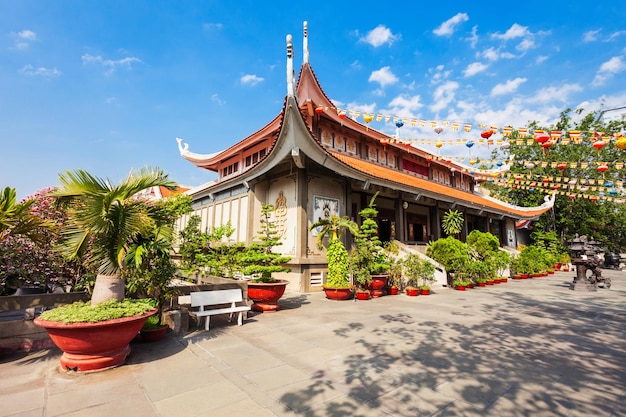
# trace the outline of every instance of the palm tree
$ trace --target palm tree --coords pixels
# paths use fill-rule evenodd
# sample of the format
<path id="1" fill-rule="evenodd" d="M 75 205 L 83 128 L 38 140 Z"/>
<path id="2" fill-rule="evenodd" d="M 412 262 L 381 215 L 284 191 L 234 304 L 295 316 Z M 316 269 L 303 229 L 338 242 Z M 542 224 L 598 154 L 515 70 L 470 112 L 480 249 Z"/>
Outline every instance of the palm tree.
<path id="1" fill-rule="evenodd" d="M 348 229 L 355 236 L 359 231 L 358 225 L 347 216 L 341 217 L 337 215 L 332 215 L 327 219 L 321 219 L 310 226 L 310 230 L 318 229 L 317 242 L 318 248 L 322 250 L 324 238 L 328 235 L 329 239 L 329 243 L 326 254 L 328 263 L 328 275 L 326 283 L 326 287 L 341 288 L 349 286 L 348 269 L 348 253 L 340 238 L 343 232 Z"/>
<path id="2" fill-rule="evenodd" d="M 58 176 L 62 187 L 52 192 L 59 204 L 68 206 L 68 225 L 62 233 L 63 240 L 60 249 L 69 259 L 82 258 L 97 270 L 96 282 L 91 299 L 92 305 L 112 299 L 120 301 L 124 298 L 124 280 L 121 273 L 126 259 L 132 258 L 133 243 L 142 236 L 149 236 L 162 221 L 163 211 L 148 201 L 139 197 L 138 193 L 154 186 L 163 186 L 169 189 L 175 189 L 176 185 L 162 170 L 155 168 L 145 168 L 135 172 L 131 171 L 125 180 L 114 186 L 107 180 L 98 178 L 83 170 L 68 171 Z"/>

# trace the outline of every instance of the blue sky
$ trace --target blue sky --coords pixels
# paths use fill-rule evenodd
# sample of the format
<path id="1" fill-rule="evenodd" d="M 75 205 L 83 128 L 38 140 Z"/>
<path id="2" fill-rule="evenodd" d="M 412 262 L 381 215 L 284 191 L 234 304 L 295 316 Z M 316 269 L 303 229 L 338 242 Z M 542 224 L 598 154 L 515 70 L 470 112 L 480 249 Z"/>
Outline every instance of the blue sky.
<path id="1" fill-rule="evenodd" d="M 279 112 L 285 98 L 285 35 L 293 34 L 296 72 L 302 61 L 302 21 L 308 21 L 310 61 L 323 88 L 338 107 L 419 119 L 521 126 L 534 119 L 546 124 L 556 120 L 563 109 L 583 107 L 587 111 L 626 106 L 626 6 L 620 1 L 567 2 L 530 0 L 509 6 L 500 1 L 426 3 L 420 2 L 336 2 L 178 1 L 0 0 L 0 187 L 12 186 L 22 198 L 44 187 L 58 185 L 58 172 L 80 168 L 117 182 L 133 168 L 158 165 L 183 185 L 198 185 L 216 178 L 213 173 L 196 168 L 179 156 L 175 137 L 184 138 L 193 153 L 212 153 L 228 147 L 265 125 Z M 402 127 L 401 137 L 422 138 L 434 133 Z M 373 122 L 371 127 L 395 134 L 394 125 Z M 469 135 L 479 136 L 476 128 Z"/>

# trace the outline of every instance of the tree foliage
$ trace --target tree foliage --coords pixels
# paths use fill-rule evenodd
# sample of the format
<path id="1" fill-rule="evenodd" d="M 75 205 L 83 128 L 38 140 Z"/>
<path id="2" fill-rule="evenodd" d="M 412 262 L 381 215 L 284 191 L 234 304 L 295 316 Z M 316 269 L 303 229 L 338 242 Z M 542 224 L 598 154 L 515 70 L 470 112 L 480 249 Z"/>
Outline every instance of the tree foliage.
<path id="1" fill-rule="evenodd" d="M 561 242 L 571 239 L 577 234 L 586 235 L 602 243 L 609 250 L 626 251 L 626 208 L 622 202 L 625 197 L 623 168 L 613 162 L 626 161 L 626 152 L 615 146 L 615 140 L 606 141 L 607 137 L 624 134 L 626 127 L 626 119 L 605 122 L 599 119 L 597 113 L 584 114 L 583 108 L 573 111 L 569 108 L 561 113 L 560 118 L 555 124 L 544 126 L 536 122 L 530 124 L 530 130 L 560 131 L 571 140 L 570 131 L 581 131 L 581 143 L 563 143 L 562 139 L 546 150 L 536 140 L 530 147 L 525 140 L 520 146 L 516 141 L 521 135 L 514 129 L 508 141 L 509 149 L 499 147 L 494 150 L 493 159 L 514 159 L 510 171 L 498 182 L 487 186 L 497 198 L 522 206 L 540 206 L 550 190 L 543 188 L 543 180 L 553 178 L 552 183 L 560 185 L 559 191 L 565 191 L 565 195 L 557 194 L 553 210 L 548 211 L 534 224 L 535 228 L 545 232 L 554 231 Z M 513 188 L 516 174 L 520 175 L 529 184 Z M 592 144 L 603 139 L 607 145 L 599 149 Z M 609 168 L 603 173 L 596 168 L 604 162 Z M 566 161 L 566 168 L 560 169 L 554 166 Z M 590 195 L 598 197 L 596 201 L 589 199 Z"/>

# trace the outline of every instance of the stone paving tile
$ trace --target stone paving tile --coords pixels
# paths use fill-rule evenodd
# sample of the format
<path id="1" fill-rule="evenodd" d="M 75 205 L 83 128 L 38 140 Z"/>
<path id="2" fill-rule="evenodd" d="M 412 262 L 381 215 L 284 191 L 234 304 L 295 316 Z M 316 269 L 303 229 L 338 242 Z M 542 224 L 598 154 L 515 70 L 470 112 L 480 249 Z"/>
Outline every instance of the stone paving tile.
<path id="1" fill-rule="evenodd" d="M 246 374 L 245 377 L 263 390 L 270 391 L 276 388 L 309 379 L 311 375 L 310 374 L 297 369 L 289 365 L 282 365 L 280 366 Z"/>
<path id="2" fill-rule="evenodd" d="M 60 371 L 58 364 L 59 351 L 54 349 L 0 358 L 0 416 L 66 416 L 71 415 L 210 416 L 248 415 L 305 416 L 518 416 L 626 416 L 626 322 L 623 318 L 623 301 L 626 297 L 626 272 L 613 272 L 614 288 L 596 293 L 577 293 L 568 290 L 571 273 L 463 292 L 442 289 L 427 297 L 390 296 L 364 302 L 330 302 L 320 294 L 286 294 L 286 307 L 274 314 L 254 314 L 241 326 L 217 319 L 209 332 L 200 330 L 184 336 L 170 335 L 155 345 L 132 341 L 132 352 L 124 366 L 101 373 L 82 374 Z M 130 403 L 139 404 L 135 412 Z"/>
<path id="3" fill-rule="evenodd" d="M 209 413 L 215 410 L 247 399 L 247 395 L 235 385 L 224 381 L 219 383 L 193 390 L 189 390 L 175 396 L 172 396 L 162 400 L 154 402 L 155 407 L 160 416 L 165 417 L 195 416 Z"/>

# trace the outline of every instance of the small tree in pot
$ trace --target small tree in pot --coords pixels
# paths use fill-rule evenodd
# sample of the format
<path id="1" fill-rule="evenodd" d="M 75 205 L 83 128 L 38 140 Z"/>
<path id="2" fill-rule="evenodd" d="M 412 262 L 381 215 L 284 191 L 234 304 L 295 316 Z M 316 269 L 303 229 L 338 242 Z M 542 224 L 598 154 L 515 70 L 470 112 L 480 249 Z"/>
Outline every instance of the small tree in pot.
<path id="1" fill-rule="evenodd" d="M 310 226 L 309 230 L 317 229 L 317 245 L 320 250 L 323 248 L 324 240 L 328 236 L 328 247 L 326 251 L 326 255 L 328 266 L 328 273 L 326 281 L 324 285 L 324 290 L 328 298 L 337 299 L 344 299 L 351 298 L 353 292 L 348 269 L 348 252 L 341 239 L 345 229 L 354 234 L 358 233 L 358 226 L 347 216 L 342 217 L 334 215 L 327 219 L 321 219 Z"/>
<path id="2" fill-rule="evenodd" d="M 275 221 L 271 217 L 275 207 L 271 204 L 262 205 L 261 220 L 261 231 L 257 242 L 253 243 L 244 250 L 239 258 L 240 264 L 243 265 L 242 273 L 246 275 L 252 275 L 253 279 L 248 284 L 248 297 L 254 301 L 252 308 L 257 311 L 275 311 L 279 309 L 278 301 L 284 293 L 288 281 L 275 279 L 272 274 L 278 272 L 289 272 L 290 268 L 282 266 L 292 258 L 273 252 L 273 248 L 282 244 L 280 235 Z"/>

